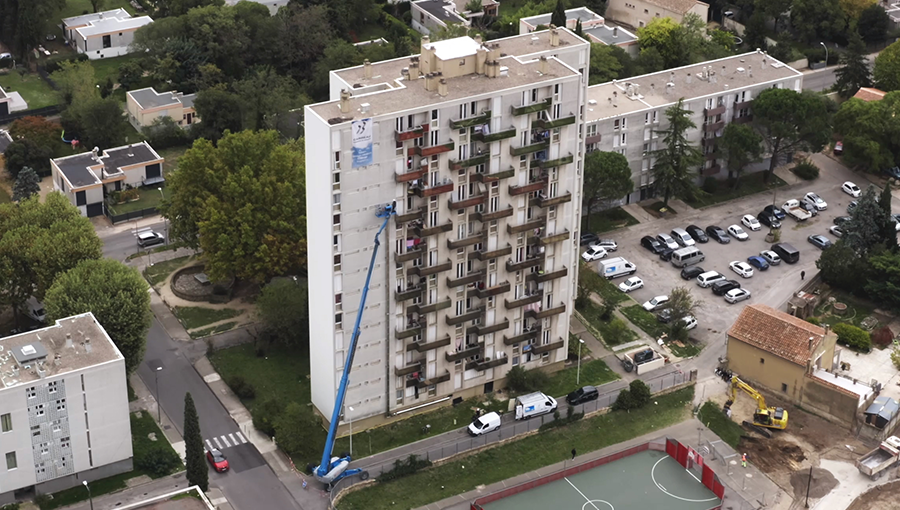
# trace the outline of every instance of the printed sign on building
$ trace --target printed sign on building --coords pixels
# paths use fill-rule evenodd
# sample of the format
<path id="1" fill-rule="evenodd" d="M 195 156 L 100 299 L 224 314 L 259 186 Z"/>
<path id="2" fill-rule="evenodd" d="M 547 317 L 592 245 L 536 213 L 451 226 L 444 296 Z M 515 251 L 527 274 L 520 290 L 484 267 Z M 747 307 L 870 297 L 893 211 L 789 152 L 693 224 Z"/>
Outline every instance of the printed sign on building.
<path id="1" fill-rule="evenodd" d="M 352 122 L 352 167 L 355 168 L 373 164 L 373 144 L 372 121 L 370 118 Z"/>

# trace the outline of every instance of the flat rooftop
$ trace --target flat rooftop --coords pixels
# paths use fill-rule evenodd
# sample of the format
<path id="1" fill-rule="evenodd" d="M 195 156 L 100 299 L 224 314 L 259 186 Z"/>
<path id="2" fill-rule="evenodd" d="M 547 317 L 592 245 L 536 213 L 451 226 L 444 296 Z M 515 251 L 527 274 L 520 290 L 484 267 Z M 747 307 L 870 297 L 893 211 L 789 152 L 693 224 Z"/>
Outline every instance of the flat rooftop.
<path id="1" fill-rule="evenodd" d="M 183 104 L 185 96 L 180 95 L 176 92 L 166 91 L 168 92 L 158 92 L 152 87 L 126 92 L 143 108 L 153 108 L 170 105 Z M 193 93 L 190 98 L 191 105 L 193 103 Z"/>
<path id="2" fill-rule="evenodd" d="M 445 6 L 453 6 L 454 4 L 450 3 L 446 3 L 442 0 L 420 0 L 413 3 L 446 24 L 447 23 L 461 23 L 465 21 L 463 18 L 445 9 Z"/>
<path id="3" fill-rule="evenodd" d="M 105 18 L 101 20 L 92 21 L 87 25 L 74 29 L 84 37 L 106 34 L 119 31 L 139 28 L 152 23 L 154 21 L 148 16 L 133 18 Z"/>
<path id="4" fill-rule="evenodd" d="M 124 358 L 91 313 L 87 313 L 59 320 L 53 325 L 37 330 L 0 339 L 0 380 L 2 384 L 0 390 L 32 382 L 43 377 L 51 377 Z"/>
<path id="5" fill-rule="evenodd" d="M 673 104 L 680 98 L 687 100 L 739 90 L 751 86 L 794 77 L 801 77 L 802 73 L 762 52 L 752 52 L 654 73 L 595 85 L 588 88 L 588 108 L 585 117 L 586 123 Z M 626 97 L 627 84 L 638 84 L 638 95 L 633 99 Z M 707 67 L 711 68 L 713 78 L 705 81 L 702 72 Z M 667 83 L 673 83 L 671 90 L 667 93 Z"/>
<path id="6" fill-rule="evenodd" d="M 64 27 L 70 28 L 71 27 L 83 26 L 90 22 L 107 18 L 128 18 L 132 16 L 124 9 L 118 7 L 117 9 L 104 11 L 97 13 L 92 13 L 66 18 L 62 20 Z"/>
<path id="7" fill-rule="evenodd" d="M 102 163 L 106 168 L 110 169 L 109 173 L 114 173 L 120 168 L 163 159 L 145 142 L 105 150 L 99 157 L 99 162 L 94 160 L 92 152 L 87 152 L 52 160 L 74 188 L 82 187 L 101 183 L 101 179 L 90 167 L 96 167 Z"/>
<path id="8" fill-rule="evenodd" d="M 583 29 L 583 33 L 592 35 L 605 44 L 610 45 L 618 45 L 633 42 L 637 40 L 637 36 L 619 27 L 612 27 L 605 25 L 593 27 Z"/>
<path id="9" fill-rule="evenodd" d="M 572 20 L 585 22 L 586 21 L 601 20 L 605 19 L 603 17 L 586 8 L 582 7 L 565 10 L 566 20 L 568 21 Z M 550 26 L 552 15 L 551 13 L 547 13 L 519 19 L 534 27 L 541 25 Z"/>
<path id="10" fill-rule="evenodd" d="M 870 386 L 857 382 L 852 379 L 842 376 L 833 374 L 821 369 L 816 369 L 812 375 L 816 378 L 851 392 L 858 396 L 858 406 L 862 405 L 865 401 L 874 391 Z"/>

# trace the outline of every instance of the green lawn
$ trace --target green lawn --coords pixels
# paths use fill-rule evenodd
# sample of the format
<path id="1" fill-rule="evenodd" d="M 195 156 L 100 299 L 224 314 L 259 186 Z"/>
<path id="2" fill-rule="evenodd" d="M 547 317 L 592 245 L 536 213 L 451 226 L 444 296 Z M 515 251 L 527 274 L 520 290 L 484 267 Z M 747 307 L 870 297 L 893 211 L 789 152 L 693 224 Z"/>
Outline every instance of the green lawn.
<path id="1" fill-rule="evenodd" d="M 167 245 L 158 246 L 151 249 L 149 253 L 159 253 L 167 251 L 173 251 L 185 246 L 184 242 L 177 241 L 175 242 L 171 242 Z M 129 255 L 126 259 L 127 262 L 135 258 L 146 255 L 147 251 L 145 250 L 140 252 Z"/>
<path id="2" fill-rule="evenodd" d="M 843 292 L 838 291 L 833 293 L 828 297 L 835 297 L 837 302 L 843 303 L 847 305 L 847 309 L 844 315 L 837 315 L 833 313 L 833 309 L 831 304 L 827 299 L 823 299 L 820 305 L 815 309 L 815 313 L 821 324 L 826 325 L 833 326 L 838 323 L 847 323 L 861 328 L 861 323 L 865 318 L 873 313 L 875 308 L 874 304 L 861 300 Z"/>
<path id="3" fill-rule="evenodd" d="M 591 232 L 596 234 L 600 234 L 620 228 L 637 224 L 640 222 L 632 216 L 626 211 L 620 207 L 597 212 L 582 217 L 583 233 Z"/>
<path id="4" fill-rule="evenodd" d="M 543 393 L 556 397 L 563 397 L 578 387 L 586 385 L 599 386 L 616 380 L 620 378 L 618 374 L 611 370 L 603 360 L 598 359 L 586 362 L 583 359 L 580 370 L 580 381 L 576 383 L 578 372 L 577 366 L 570 367 L 557 372 L 550 376 L 550 381 L 546 387 L 542 388 Z"/>
<path id="5" fill-rule="evenodd" d="M 473 490 L 478 486 L 492 484 L 567 459 L 573 444 L 582 453 L 598 450 L 660 429 L 682 421 L 689 416 L 689 406 L 695 390 L 692 386 L 654 399 L 657 404 L 626 413 L 614 412 L 578 421 L 569 425 L 552 429 L 454 461 L 448 462 L 393 481 L 374 485 L 348 494 L 339 501 L 339 510 L 363 510 L 391 508 L 404 509 L 420 507 L 445 498 L 453 494 L 460 494 Z"/>
<path id="6" fill-rule="evenodd" d="M 109 77 L 113 83 L 117 83 L 118 79 L 119 67 L 126 62 L 143 59 L 145 55 L 139 54 L 129 54 L 123 56 L 93 60 L 88 61 L 93 66 L 95 73 L 95 79 L 98 84 L 103 84 Z"/>
<path id="7" fill-rule="evenodd" d="M 636 304 L 631 306 L 621 309 L 622 314 L 626 316 L 633 324 L 645 332 L 652 338 L 657 339 L 670 329 L 664 324 L 659 322 L 654 314 L 643 309 L 641 305 Z"/>
<path id="8" fill-rule="evenodd" d="M 222 332 L 227 331 L 237 326 L 237 322 L 230 322 L 188 333 L 193 338 L 201 338 L 214 335 Z"/>
<path id="9" fill-rule="evenodd" d="M 168 149 L 157 150 L 157 152 L 161 157 L 165 159 L 163 170 L 165 176 L 177 169 L 178 159 L 191 147 L 185 146 L 169 147 Z"/>
<path id="10" fill-rule="evenodd" d="M 4 75 L 0 75 L 0 86 L 7 92 L 18 92 L 27 103 L 29 109 L 35 109 L 55 105 L 59 103 L 59 99 L 56 92 L 36 73 L 22 75 L 14 71 Z"/>
<path id="11" fill-rule="evenodd" d="M 219 309 L 200 307 L 174 307 L 173 312 L 182 324 L 188 330 L 198 328 L 216 322 L 232 318 L 244 313 L 240 310 L 227 308 Z"/>
<path id="12" fill-rule="evenodd" d="M 144 276 L 152 286 L 164 281 L 168 276 L 188 263 L 192 256 L 185 256 L 172 259 L 155 264 L 144 269 Z"/>
<path id="13" fill-rule="evenodd" d="M 55 24 L 60 20 L 69 17 L 77 16 L 94 11 L 89 0 L 66 0 L 65 5 L 59 12 L 52 16 L 51 21 Z M 102 10 L 111 10 L 119 8 L 123 8 L 131 14 L 135 16 L 135 11 L 127 0 L 104 0 Z"/>
<path id="14" fill-rule="evenodd" d="M 610 320 L 607 321 L 602 318 L 602 312 L 601 308 L 592 302 L 588 302 L 576 309 L 584 318 L 589 323 L 584 325 L 596 336 L 608 346 L 614 346 L 623 344 L 637 340 L 638 336 L 635 332 L 631 330 L 625 322 L 610 314 Z"/>
<path id="15" fill-rule="evenodd" d="M 140 190 L 140 197 L 138 200 L 109 206 L 110 213 L 114 215 L 124 214 L 130 212 L 137 211 L 149 208 L 154 208 L 158 206 L 162 199 L 162 194 L 157 187 L 142 187 Z"/>
<path id="16" fill-rule="evenodd" d="M 729 445 L 736 448 L 741 438 L 744 434 L 743 428 L 737 423 L 727 417 L 719 405 L 711 401 L 706 401 L 700 409 L 697 418 L 713 432 Z"/>
<path id="17" fill-rule="evenodd" d="M 680 347 L 673 342 L 667 343 L 667 345 L 672 352 L 677 356 L 681 358 L 687 358 L 695 356 L 702 350 L 703 345 L 695 341 L 689 340 L 683 343 L 685 347 Z"/>
<path id="18" fill-rule="evenodd" d="M 597 294 L 607 303 L 617 304 L 629 300 L 628 296 L 618 288 L 616 284 L 599 275 L 594 269 L 592 265 L 582 264 L 579 273 L 579 286 Z"/>
<path id="19" fill-rule="evenodd" d="M 719 182 L 719 187 L 717 191 L 711 194 L 698 190 L 697 197 L 693 200 L 685 200 L 691 207 L 698 208 L 705 207 L 727 201 L 773 189 L 786 185 L 787 183 L 774 174 L 770 176 L 768 183 L 764 182 L 765 172 L 755 172 L 741 177 L 739 181 L 739 187 L 736 189 L 729 188 L 725 181 Z"/>

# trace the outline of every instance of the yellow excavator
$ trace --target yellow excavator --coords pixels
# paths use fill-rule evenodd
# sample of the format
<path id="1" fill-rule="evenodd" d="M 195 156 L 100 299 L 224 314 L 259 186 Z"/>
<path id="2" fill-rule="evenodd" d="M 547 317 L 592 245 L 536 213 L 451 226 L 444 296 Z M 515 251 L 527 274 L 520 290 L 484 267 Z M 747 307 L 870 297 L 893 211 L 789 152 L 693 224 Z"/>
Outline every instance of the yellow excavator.
<path id="1" fill-rule="evenodd" d="M 753 421 L 743 421 L 743 425 L 754 430 L 767 437 L 771 437 L 771 433 L 766 429 L 774 429 L 783 430 L 787 427 L 788 421 L 788 412 L 780 407 L 767 407 L 764 397 L 755 389 L 734 375 L 731 380 L 731 399 L 726 402 L 724 408 L 725 413 L 730 416 L 731 412 L 731 406 L 737 398 L 738 390 L 742 390 L 755 399 L 757 403 L 757 409 L 753 416 Z"/>

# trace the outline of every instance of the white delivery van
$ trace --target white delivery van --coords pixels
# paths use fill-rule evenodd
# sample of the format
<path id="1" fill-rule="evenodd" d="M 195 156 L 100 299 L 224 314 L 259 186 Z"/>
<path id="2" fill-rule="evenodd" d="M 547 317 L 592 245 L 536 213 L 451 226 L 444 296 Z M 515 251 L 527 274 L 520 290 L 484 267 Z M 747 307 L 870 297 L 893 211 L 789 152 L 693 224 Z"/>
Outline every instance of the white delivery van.
<path id="1" fill-rule="evenodd" d="M 468 427 L 468 433 L 472 436 L 477 436 L 485 434 L 499 428 L 501 424 L 501 419 L 498 413 L 494 412 L 490 412 L 475 419 Z"/>
<path id="2" fill-rule="evenodd" d="M 697 264 L 705 260 L 705 256 L 702 251 L 701 251 L 695 247 L 686 247 L 674 251 L 670 260 L 672 265 L 676 267 L 682 268 L 690 265 Z"/>
<path id="3" fill-rule="evenodd" d="M 515 404 L 515 416 L 516 420 L 526 419 L 531 417 L 553 412 L 557 407 L 557 401 L 552 397 L 546 395 L 540 392 L 536 392 L 517 397 Z"/>
<path id="4" fill-rule="evenodd" d="M 619 277 L 633 275 L 636 271 L 636 266 L 621 257 L 614 257 L 599 261 L 600 274 L 609 280 Z"/>

